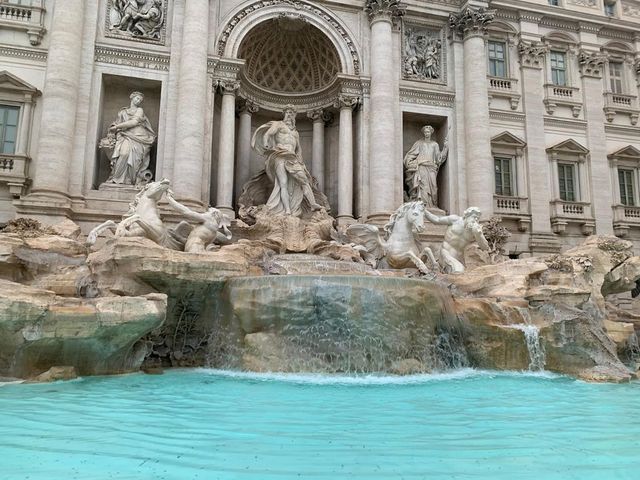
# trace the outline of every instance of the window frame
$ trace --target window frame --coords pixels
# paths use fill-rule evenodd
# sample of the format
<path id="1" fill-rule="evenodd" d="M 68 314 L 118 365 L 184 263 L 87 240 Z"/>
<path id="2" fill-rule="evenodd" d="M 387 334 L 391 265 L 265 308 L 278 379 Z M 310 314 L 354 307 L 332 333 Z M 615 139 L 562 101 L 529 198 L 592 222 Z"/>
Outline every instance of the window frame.
<path id="1" fill-rule="evenodd" d="M 489 76 L 497 78 L 503 78 L 507 79 L 511 77 L 510 73 L 509 56 L 509 43 L 508 39 L 494 37 L 490 37 L 487 42 L 487 71 Z M 503 48 L 503 55 L 505 57 L 501 60 L 497 59 L 491 59 L 491 44 L 500 44 Z M 499 75 L 491 72 L 492 61 L 502 61 L 504 71 L 504 75 Z"/>
<path id="2" fill-rule="evenodd" d="M 569 61 L 568 52 L 564 50 L 556 48 L 551 48 L 549 52 L 549 63 L 550 81 L 552 85 L 562 87 L 571 87 L 569 76 Z M 562 69 L 553 66 L 554 60 L 554 54 L 558 54 L 562 55 L 563 62 L 564 64 Z M 554 70 L 563 72 L 564 78 L 564 82 L 560 83 L 556 82 L 554 78 Z"/>
<path id="3" fill-rule="evenodd" d="M 619 198 L 617 199 L 621 205 L 628 206 L 638 206 L 637 177 L 638 179 L 638 168 L 637 168 L 624 165 L 616 167 L 619 190 Z M 629 173 L 630 187 L 631 191 L 629 196 L 627 189 L 626 183 L 624 187 L 625 192 L 623 194 L 623 185 L 621 177 L 625 173 Z M 631 203 L 627 203 L 630 199 Z"/>
<path id="4" fill-rule="evenodd" d="M 22 107 L 19 105 L 11 104 L 11 102 L 4 102 L 0 101 L 0 155 L 16 155 L 17 151 L 20 132 L 22 112 Z M 11 127 L 15 128 L 13 141 L 7 142 L 6 137 L 7 127 Z M 9 112 L 14 111 L 16 115 L 15 125 L 9 125 L 5 122 L 8 120 Z M 13 151 L 5 152 L 5 143 L 13 143 Z M 4 109 L 4 115 L 2 113 Z"/>
<path id="5" fill-rule="evenodd" d="M 494 194 L 499 196 L 508 197 L 517 197 L 518 195 L 516 168 L 517 170 L 517 164 L 515 155 L 499 154 L 493 154 L 494 164 Z M 497 166 L 497 162 L 500 162 L 501 166 L 505 163 L 509 165 L 509 170 L 507 173 L 507 177 L 505 177 L 505 172 L 501 169 L 500 173 L 498 173 Z M 509 193 L 505 193 L 504 184 L 504 178 L 508 178 Z M 501 190 L 499 193 L 497 178 L 499 174 L 501 178 Z"/>
<path id="6" fill-rule="evenodd" d="M 579 182 L 578 167 L 575 162 L 559 159 L 557 163 L 558 185 L 558 196 L 561 201 L 575 203 L 580 201 L 579 190 Z M 567 187 L 567 178 L 566 174 L 561 175 L 565 178 L 563 182 L 561 178 L 560 172 L 566 173 L 569 168 L 571 169 L 571 173 L 570 178 L 572 186 L 572 198 L 563 198 L 563 189 L 564 191 L 564 196 L 567 197 L 568 190 Z M 563 188 L 563 183 L 564 183 L 564 189 Z"/>

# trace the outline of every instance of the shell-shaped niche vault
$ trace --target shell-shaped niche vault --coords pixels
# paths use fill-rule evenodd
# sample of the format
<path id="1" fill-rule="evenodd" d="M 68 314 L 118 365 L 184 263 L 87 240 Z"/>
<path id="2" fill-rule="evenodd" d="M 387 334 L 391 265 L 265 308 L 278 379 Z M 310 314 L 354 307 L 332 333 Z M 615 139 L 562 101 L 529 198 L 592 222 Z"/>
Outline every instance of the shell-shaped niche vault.
<path id="1" fill-rule="evenodd" d="M 251 30 L 241 44 L 238 56 L 246 61 L 244 72 L 245 77 L 257 86 L 276 92 L 289 93 L 309 93 L 324 89 L 333 81 L 341 69 L 337 50 L 328 37 L 317 28 L 301 19 L 284 17 L 263 22 Z"/>

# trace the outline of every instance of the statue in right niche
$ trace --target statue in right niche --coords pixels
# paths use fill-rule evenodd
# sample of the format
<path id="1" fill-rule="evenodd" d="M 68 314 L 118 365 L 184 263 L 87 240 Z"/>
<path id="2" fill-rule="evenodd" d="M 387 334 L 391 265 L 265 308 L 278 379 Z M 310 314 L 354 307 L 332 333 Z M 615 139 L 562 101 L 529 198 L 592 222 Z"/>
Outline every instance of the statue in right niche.
<path id="1" fill-rule="evenodd" d="M 438 208 L 438 202 L 437 177 L 439 169 L 446 161 L 448 157 L 448 136 L 445 140 L 444 146 L 441 150 L 437 142 L 431 139 L 435 129 L 431 126 L 426 126 L 421 129 L 424 137 L 416 142 L 406 155 L 404 159 L 405 175 L 405 180 L 408 190 L 408 196 L 410 201 L 422 201 L 427 208 Z"/>

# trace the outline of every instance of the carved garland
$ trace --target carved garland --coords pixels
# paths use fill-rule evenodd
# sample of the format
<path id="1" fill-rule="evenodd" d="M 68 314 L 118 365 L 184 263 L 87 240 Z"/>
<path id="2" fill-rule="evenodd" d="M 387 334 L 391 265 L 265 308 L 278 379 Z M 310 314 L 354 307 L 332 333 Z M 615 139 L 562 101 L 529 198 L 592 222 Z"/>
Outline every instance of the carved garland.
<path id="1" fill-rule="evenodd" d="M 267 7 L 284 4 L 292 6 L 298 10 L 303 10 L 321 18 L 332 26 L 338 34 L 342 37 L 350 52 L 352 59 L 355 74 L 359 76 L 361 67 L 361 62 L 355 45 L 346 31 L 337 20 L 322 10 L 305 1 L 297 0 L 261 0 L 244 8 L 235 14 L 233 18 L 226 25 L 218 42 L 218 54 L 223 57 L 229 37 L 240 21 L 249 15 L 257 11 Z"/>

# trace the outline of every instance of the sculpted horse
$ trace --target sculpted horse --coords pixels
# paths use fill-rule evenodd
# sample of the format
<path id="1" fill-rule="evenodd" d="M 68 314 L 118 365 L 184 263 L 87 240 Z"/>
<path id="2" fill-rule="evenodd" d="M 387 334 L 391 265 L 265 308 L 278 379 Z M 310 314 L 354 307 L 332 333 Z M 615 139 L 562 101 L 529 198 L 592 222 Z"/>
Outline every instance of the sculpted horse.
<path id="1" fill-rule="evenodd" d="M 438 265 L 430 248 L 422 246 L 417 236 L 424 228 L 425 205 L 421 202 L 410 202 L 403 204 L 390 218 L 390 222 L 384 227 L 385 237 L 381 236 L 379 228 L 375 225 L 363 224 L 351 225 L 346 232 L 349 239 L 354 243 L 364 246 L 368 253 L 370 259 L 375 259 L 378 267 L 388 267 L 394 269 L 401 269 L 415 267 L 423 274 L 427 274 L 431 272 L 422 259 L 428 259 L 435 269 Z"/>
<path id="2" fill-rule="evenodd" d="M 118 224 L 111 220 L 107 221 L 93 229 L 89 234 L 86 241 L 87 245 L 93 245 L 102 232 L 108 230 L 112 231 L 116 237 L 144 237 L 168 248 L 181 249 L 179 242 L 172 236 L 160 217 L 158 203 L 169 189 L 171 181 L 164 179 L 159 181 L 149 183 L 136 195 L 124 219 Z"/>

